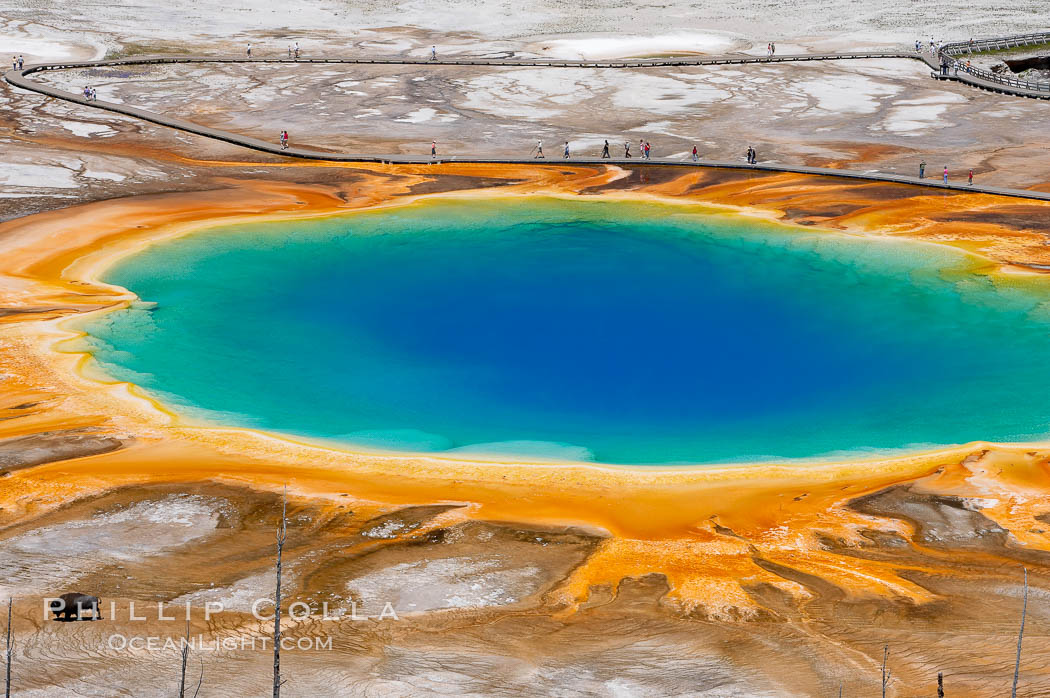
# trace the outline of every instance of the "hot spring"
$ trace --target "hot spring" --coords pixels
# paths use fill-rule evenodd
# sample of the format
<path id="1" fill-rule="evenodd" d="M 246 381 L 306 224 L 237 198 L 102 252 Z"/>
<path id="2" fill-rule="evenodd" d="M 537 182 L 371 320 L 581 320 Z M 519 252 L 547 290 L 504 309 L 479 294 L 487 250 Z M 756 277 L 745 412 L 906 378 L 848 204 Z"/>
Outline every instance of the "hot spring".
<path id="1" fill-rule="evenodd" d="M 255 428 L 371 449 L 631 464 L 668 464 L 836 457 L 986 440 L 1022 442 L 1049 432 L 1050 294 L 1041 278 L 1011 281 L 978 273 L 979 260 L 949 247 L 801 229 L 691 206 L 539 198 L 464 200 L 450 198 L 312 220 L 217 227 L 154 245 L 109 269 L 104 280 L 133 290 L 143 302 L 79 322 L 94 375 L 134 383 L 189 421 Z"/>

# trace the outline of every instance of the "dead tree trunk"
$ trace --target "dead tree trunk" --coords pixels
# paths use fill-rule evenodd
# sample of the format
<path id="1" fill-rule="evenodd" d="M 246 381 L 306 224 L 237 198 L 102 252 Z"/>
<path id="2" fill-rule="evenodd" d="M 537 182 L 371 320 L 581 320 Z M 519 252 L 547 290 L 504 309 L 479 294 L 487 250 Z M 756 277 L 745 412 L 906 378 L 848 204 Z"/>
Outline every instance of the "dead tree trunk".
<path id="1" fill-rule="evenodd" d="M 281 592 L 282 558 L 283 547 L 286 539 L 286 487 L 282 500 L 282 516 L 281 523 L 277 531 L 276 579 L 273 642 L 273 698 L 280 698 L 280 691 L 282 683 L 280 673 L 280 650 L 281 630 L 280 626 L 281 608 Z"/>
<path id="2" fill-rule="evenodd" d="M 886 689 L 891 677 L 892 672 L 887 672 L 888 644 L 884 646 L 884 657 L 882 665 L 882 698 L 886 698 Z"/>
<path id="3" fill-rule="evenodd" d="M 12 622 L 12 600 L 9 596 L 7 627 L 6 631 L 5 674 L 5 698 L 10 698 L 11 692 L 11 678 L 12 656 L 11 638 Z"/>
<path id="4" fill-rule="evenodd" d="M 1021 656 L 1024 627 L 1026 615 L 1028 592 L 1028 582 L 1027 569 L 1024 567 L 1024 587 L 1022 615 L 1017 644 L 1015 666 L 1012 688 L 1011 698 L 1016 698 L 1019 675 L 1019 668 Z"/>
<path id="5" fill-rule="evenodd" d="M 186 629 L 184 641 L 181 651 L 181 666 L 179 690 L 179 698 L 185 698 L 185 693 L 186 673 L 189 648 L 189 631 L 190 622 L 187 617 L 186 624 Z"/>
<path id="6" fill-rule="evenodd" d="M 943 681 L 943 672 L 938 672 L 938 685 L 937 692 L 938 698 L 944 698 Z"/>

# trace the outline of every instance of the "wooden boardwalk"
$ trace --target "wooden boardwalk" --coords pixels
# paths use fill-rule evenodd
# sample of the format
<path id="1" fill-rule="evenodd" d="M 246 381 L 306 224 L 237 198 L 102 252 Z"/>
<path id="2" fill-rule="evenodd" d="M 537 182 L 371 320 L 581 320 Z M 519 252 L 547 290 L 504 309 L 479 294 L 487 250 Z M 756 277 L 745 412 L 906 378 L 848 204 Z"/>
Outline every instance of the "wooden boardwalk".
<path id="1" fill-rule="evenodd" d="M 249 57 L 229 56 L 150 56 L 92 61 L 71 61 L 56 63 L 27 65 L 22 71 L 7 71 L 25 75 L 42 70 L 135 65 L 193 63 L 267 63 L 417 65 L 597 68 L 638 68 L 672 66 L 750 64 L 859 59 L 916 58 L 933 65 L 928 56 L 907 50 L 877 50 L 818 54 L 792 54 L 773 56 L 729 55 L 590 60 L 559 60 L 539 58 L 491 58 L 471 56 L 453 58 L 441 57 L 436 59 L 405 57 L 307 57 L 293 58 L 282 55 Z"/>
<path id="2" fill-rule="evenodd" d="M 1050 31 L 1003 37 L 996 37 L 948 43 L 941 47 L 941 52 L 949 62 L 949 76 L 944 76 L 937 73 L 933 77 L 957 80 L 966 84 L 986 90 L 1026 97 L 1050 100 L 1050 82 L 1041 82 L 1013 77 L 1009 74 L 997 73 L 967 64 L 971 56 L 985 52 L 1010 50 L 1020 48 L 1047 47 L 1050 43 Z"/>
<path id="3" fill-rule="evenodd" d="M 558 157 L 548 159 L 388 154 L 360 154 L 336 153 L 297 147 L 281 148 L 279 144 L 221 130 L 124 104 L 87 100 L 83 96 L 33 81 L 27 76 L 41 71 L 138 65 L 218 63 L 286 63 L 372 65 L 485 66 L 572 68 L 644 68 L 653 67 L 782 63 L 808 61 L 902 58 L 920 60 L 935 70 L 934 76 L 1021 96 L 1050 97 L 1047 93 L 1028 95 L 1023 88 L 988 82 L 987 87 L 976 75 L 940 76 L 937 58 L 930 53 L 909 51 L 860 51 L 854 52 L 768 56 L 736 55 L 603 60 L 558 60 L 472 57 L 428 59 L 398 58 L 322 58 L 178 56 L 155 56 L 93 61 L 73 61 L 25 66 L 22 70 L 8 70 L 3 78 L 13 86 L 77 104 L 137 118 L 149 122 L 278 156 L 322 161 L 403 164 L 480 163 L 547 165 L 611 165 L 639 167 L 699 167 L 794 173 L 922 186 L 935 190 L 975 192 L 1020 198 L 1050 201 L 1050 193 L 1045 192 L 949 182 L 946 186 L 939 178 L 924 178 L 888 173 L 776 164 L 747 165 L 738 162 L 700 161 L 665 159 L 574 157 L 568 160 Z"/>

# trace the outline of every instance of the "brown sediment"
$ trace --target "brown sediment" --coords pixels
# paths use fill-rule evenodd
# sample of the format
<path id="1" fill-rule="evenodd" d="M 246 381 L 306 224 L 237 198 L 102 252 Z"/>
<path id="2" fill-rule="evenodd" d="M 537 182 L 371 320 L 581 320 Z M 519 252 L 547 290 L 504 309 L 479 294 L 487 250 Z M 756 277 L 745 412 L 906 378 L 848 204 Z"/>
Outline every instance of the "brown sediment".
<path id="1" fill-rule="evenodd" d="M 65 429 L 59 431 L 38 433 L 4 439 L 0 439 L 0 472 L 6 473 L 36 465 L 112 452 L 122 447 L 124 443 L 121 439 L 94 433 L 92 429 Z M 28 409 L 34 407 L 39 403 L 30 403 L 30 407 L 16 406 L 11 410 Z"/>
<path id="2" fill-rule="evenodd" d="M 1019 203 L 1013 204 L 1003 203 L 1000 207 L 960 211 L 950 215 L 940 215 L 930 218 L 938 222 L 964 222 L 989 223 L 1001 226 L 1008 229 L 1030 231 L 1041 231 L 1045 233 L 1050 231 L 1050 209 L 1045 207 Z"/>
<path id="3" fill-rule="evenodd" d="M 1030 564 L 1037 584 L 1047 575 L 1050 445 L 972 444 L 940 451 L 826 464 L 757 464 L 687 468 L 640 468 L 478 461 L 422 455 L 355 453 L 244 430 L 186 425 L 128 384 L 96 382 L 78 372 L 83 356 L 61 352 L 61 317 L 126 304 L 133 296 L 98 280 L 99 272 L 114 259 L 161 239 L 222 223 L 317 216 L 404 203 L 435 192 L 459 196 L 601 196 L 689 203 L 854 234 L 902 237 L 960 247 L 989 260 L 982 272 L 1050 262 L 1039 220 L 1050 213 L 1050 204 L 1005 202 L 995 197 L 778 174 L 611 167 L 543 167 L 447 164 L 411 166 L 330 166 L 322 182 L 216 180 L 212 191 L 147 196 L 90 204 L 0 224 L 0 307 L 10 309 L 0 326 L 0 466 L 12 459 L 0 483 L 0 521 L 4 537 L 126 498 L 142 500 L 170 491 L 192 492 L 237 503 L 232 530 L 252 530 L 242 539 L 225 538 L 237 559 L 223 561 L 215 550 L 203 551 L 186 574 L 149 598 L 193 593 L 208 568 L 220 585 L 263 570 L 268 551 L 252 511 L 272 523 L 272 505 L 284 485 L 303 521 L 290 554 L 302 566 L 296 593 L 336 598 L 347 578 L 416 559 L 413 550 L 441 558 L 435 547 L 457 540 L 461 556 L 478 556 L 485 540 L 504 541 L 509 558 L 543 555 L 538 582 L 513 610 L 537 614 L 513 632 L 569 635 L 599 621 L 638 628 L 652 623 L 674 636 L 687 623 L 706 623 L 719 638 L 767 637 L 851 656 L 862 665 L 878 653 L 871 637 L 844 637 L 835 616 L 844 611 L 854 622 L 871 613 L 905 620 L 925 617 L 964 596 L 951 585 L 965 585 L 968 595 L 1007 565 Z M 133 581 L 165 564 L 163 559 L 141 562 L 118 593 L 129 598 L 149 594 Z M 903 681 L 917 681 L 933 659 L 916 649 L 917 665 L 902 671 Z M 799 678 L 793 690 L 814 692 L 828 676 Z M 362 533 L 395 521 L 388 539 Z M 762 631 L 740 629 L 749 623 L 770 623 Z M 531 537 L 551 544 L 543 551 L 527 540 Z M 507 623 L 507 616 L 491 616 L 485 624 Z"/>
<path id="4" fill-rule="evenodd" d="M 875 163 L 892 156 L 913 153 L 916 149 L 904 146 L 876 143 L 861 143 L 850 141 L 835 141 L 815 144 L 824 149 L 850 154 L 849 162 L 855 163 Z M 830 167 L 838 169 L 846 166 L 843 160 L 831 158 L 824 158 L 817 156 L 807 156 L 804 163 L 810 166 Z"/>

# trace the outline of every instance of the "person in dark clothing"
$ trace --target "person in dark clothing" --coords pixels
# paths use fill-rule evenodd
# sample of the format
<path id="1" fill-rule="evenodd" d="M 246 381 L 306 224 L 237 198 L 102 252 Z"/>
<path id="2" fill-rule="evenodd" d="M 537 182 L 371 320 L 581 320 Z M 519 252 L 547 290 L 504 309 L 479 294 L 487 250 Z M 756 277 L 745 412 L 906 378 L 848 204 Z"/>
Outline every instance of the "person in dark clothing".
<path id="1" fill-rule="evenodd" d="M 609 143 L 607 138 L 604 143 L 603 149 L 602 151 L 601 158 L 605 159 L 610 158 L 609 147 Z"/>

